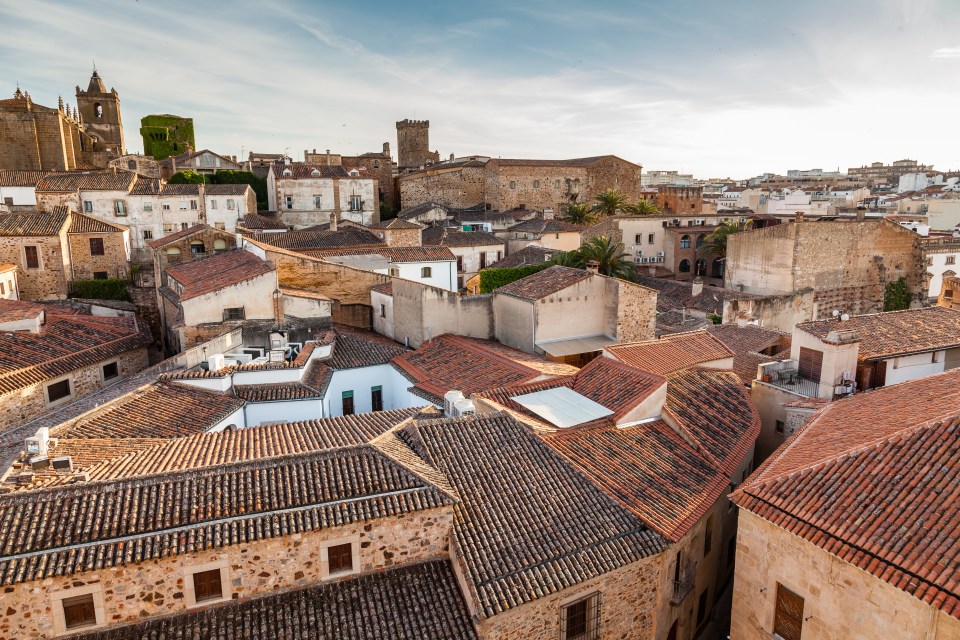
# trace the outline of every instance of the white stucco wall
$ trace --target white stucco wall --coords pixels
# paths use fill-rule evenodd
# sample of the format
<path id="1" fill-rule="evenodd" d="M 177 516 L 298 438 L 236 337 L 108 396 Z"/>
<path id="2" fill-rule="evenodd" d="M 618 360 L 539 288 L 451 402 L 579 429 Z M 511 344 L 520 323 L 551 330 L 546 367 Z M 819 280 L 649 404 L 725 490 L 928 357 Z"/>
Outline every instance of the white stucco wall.
<path id="1" fill-rule="evenodd" d="M 373 330 L 382 335 L 395 339 L 393 315 L 393 297 L 376 291 L 371 291 L 371 303 L 373 310 Z"/>
<path id="2" fill-rule="evenodd" d="M 251 427 L 270 422 L 294 422 L 324 418 L 323 411 L 324 404 L 321 398 L 304 400 L 254 403 L 249 401 L 244 407 L 245 413 L 246 426 Z"/>
<path id="3" fill-rule="evenodd" d="M 36 205 L 35 187 L 31 186 L 22 187 L 14 186 L 4 186 L 0 185 L 0 204 L 3 204 L 7 198 L 12 198 L 12 205 Z"/>
<path id="4" fill-rule="evenodd" d="M 886 360 L 885 381 L 885 386 L 916 379 L 943 372 L 945 368 L 945 350 L 929 353 L 923 353 Z"/>
<path id="5" fill-rule="evenodd" d="M 261 319 L 273 319 L 275 314 L 274 301 L 272 294 L 277 287 L 277 276 L 275 270 L 259 276 L 218 290 L 207 294 L 181 301 L 184 314 L 184 322 L 186 326 L 195 326 L 206 323 L 223 323 L 223 311 L 227 308 L 244 307 L 246 320 Z"/>
<path id="6" fill-rule="evenodd" d="M 456 261 L 451 260 L 445 261 L 431 261 L 400 263 L 393 263 L 393 267 L 397 269 L 399 277 L 444 289 L 452 291 L 457 291 Z M 428 278 L 422 275 L 424 268 L 429 268 L 431 274 Z"/>
<path id="7" fill-rule="evenodd" d="M 328 417 L 338 416 L 342 415 L 342 392 L 353 391 L 354 407 L 355 413 L 363 413 L 372 411 L 372 387 L 381 385 L 383 396 L 383 409 L 387 410 L 423 406 L 430 403 L 406 391 L 412 384 L 390 365 L 377 365 L 377 366 L 335 371 L 328 386 L 324 401 L 324 409 Z"/>

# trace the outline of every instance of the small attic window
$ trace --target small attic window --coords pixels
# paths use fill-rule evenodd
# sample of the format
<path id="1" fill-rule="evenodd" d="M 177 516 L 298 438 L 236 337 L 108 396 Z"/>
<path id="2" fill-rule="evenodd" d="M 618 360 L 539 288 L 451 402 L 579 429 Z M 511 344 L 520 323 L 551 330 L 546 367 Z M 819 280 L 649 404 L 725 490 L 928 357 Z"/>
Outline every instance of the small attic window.
<path id="1" fill-rule="evenodd" d="M 320 176 L 320 172 L 318 169 L 314 168 L 311 172 L 311 176 L 314 177 L 318 177 Z"/>
<path id="2" fill-rule="evenodd" d="M 360 174 L 358 170 L 354 169 L 350 171 L 349 170 L 349 175 L 353 177 L 359 176 Z"/>
<path id="3" fill-rule="evenodd" d="M 287 177 L 292 176 L 292 171 L 289 169 L 284 169 L 284 170 L 282 173 L 283 176 Z"/>

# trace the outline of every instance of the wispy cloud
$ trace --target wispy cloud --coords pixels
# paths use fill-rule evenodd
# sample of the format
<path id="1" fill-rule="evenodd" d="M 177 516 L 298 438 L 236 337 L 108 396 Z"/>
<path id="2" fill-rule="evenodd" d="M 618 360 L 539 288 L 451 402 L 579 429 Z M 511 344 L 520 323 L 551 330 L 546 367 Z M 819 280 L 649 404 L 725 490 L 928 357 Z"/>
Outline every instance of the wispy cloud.
<path id="1" fill-rule="evenodd" d="M 931 55 L 932 58 L 945 59 L 960 58 L 960 46 L 955 47 L 939 48 L 933 51 Z"/>

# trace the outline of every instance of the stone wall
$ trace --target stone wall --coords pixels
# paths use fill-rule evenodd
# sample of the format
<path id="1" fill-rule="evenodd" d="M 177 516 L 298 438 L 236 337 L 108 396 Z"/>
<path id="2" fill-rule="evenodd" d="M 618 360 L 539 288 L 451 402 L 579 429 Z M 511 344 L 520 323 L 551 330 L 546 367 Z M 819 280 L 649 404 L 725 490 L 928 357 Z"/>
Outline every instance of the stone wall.
<path id="1" fill-rule="evenodd" d="M 868 638 L 896 638 L 954 640 L 960 639 L 960 620 L 946 614 L 882 580 L 840 559 L 817 546 L 741 509 L 740 513 L 732 615 L 731 637 L 740 640 L 769 640 L 773 630 L 778 582 L 804 599 L 802 638 L 806 640 L 840 640 Z"/>
<path id="2" fill-rule="evenodd" d="M 103 365 L 114 361 L 118 362 L 120 377 L 106 382 L 111 384 L 122 378 L 128 377 L 146 368 L 149 363 L 147 348 L 140 348 L 74 371 L 69 376 L 72 393 L 69 399 L 53 405 L 48 404 L 45 389 L 50 382 L 64 379 L 63 377 L 44 381 L 0 396 L 0 431 L 5 431 L 50 411 L 52 407 L 79 399 L 105 386 L 102 376 Z"/>
<path id="3" fill-rule="evenodd" d="M 796 292 L 779 295 L 770 295 L 756 298 L 728 299 L 724 301 L 722 323 L 736 323 L 744 313 L 750 321 L 755 321 L 759 326 L 787 333 L 791 332 L 796 324 L 814 319 L 814 300 L 815 294 L 812 289 L 804 289 Z"/>
<path id="4" fill-rule="evenodd" d="M 604 278 L 609 292 L 607 305 L 615 319 L 611 323 L 615 328 L 615 338 L 620 342 L 630 342 L 654 339 L 656 335 L 656 304 L 658 291 L 618 279 Z"/>
<path id="5" fill-rule="evenodd" d="M 0 262 L 18 265 L 18 280 L 21 300 L 31 301 L 55 299 L 65 299 L 67 292 L 67 284 L 68 274 L 66 260 L 60 238 L 55 236 L 19 237 L 12 236 L 8 237 L 0 237 Z M 40 269 L 27 269 L 24 246 L 37 246 L 40 259 Z"/>
<path id="6" fill-rule="evenodd" d="M 451 333 L 472 337 L 488 339 L 493 337 L 493 315 L 490 295 L 463 296 L 458 293 L 411 281 L 394 278 L 393 283 L 393 339 L 417 349 L 423 342 L 444 333 Z"/>
<path id="7" fill-rule="evenodd" d="M 127 250 L 123 231 L 104 233 L 81 233 L 67 234 L 73 274 L 73 279 L 93 279 L 96 272 L 106 272 L 109 278 L 125 279 L 128 275 Z M 90 241 L 93 237 L 102 240 L 104 249 L 104 255 L 92 255 Z"/>
<path id="8" fill-rule="evenodd" d="M 6 587 L 0 612 L 0 640 L 49 637 L 54 634 L 53 608 L 55 597 L 69 597 L 70 593 L 93 585 L 102 594 L 104 619 L 110 624 L 135 621 L 152 616 L 182 612 L 188 607 L 190 585 L 187 577 L 193 567 L 225 567 L 228 579 L 223 583 L 226 599 L 241 599 L 273 593 L 279 590 L 307 586 L 327 580 L 325 563 L 321 558 L 321 549 L 333 542 L 358 541 L 360 573 L 365 573 L 444 556 L 448 546 L 448 534 L 452 526 L 452 508 L 444 507 L 400 516 L 219 548 L 201 552 L 167 557 L 152 561 Z"/>
<path id="9" fill-rule="evenodd" d="M 495 616 L 477 622 L 478 637 L 482 640 L 554 640 L 560 639 L 561 609 L 565 604 L 594 593 L 599 593 L 601 610 L 600 637 L 621 640 L 654 639 L 657 627 L 657 612 L 660 593 L 660 556 L 643 559 L 574 586 L 521 605 Z"/>
<path id="10" fill-rule="evenodd" d="M 396 122 L 398 145 L 398 163 L 401 168 L 418 167 L 429 162 L 436 162 L 440 159 L 438 153 L 429 151 L 429 120 L 421 121 L 405 119 L 406 120 Z"/>
<path id="11" fill-rule="evenodd" d="M 422 229 L 371 229 L 372 232 L 382 238 L 387 245 L 393 247 L 402 246 L 406 247 L 411 246 L 422 246 Z"/>
<path id="12" fill-rule="evenodd" d="M 398 181 L 401 207 L 406 208 L 429 202 L 435 203 L 454 208 L 466 208 L 484 202 L 485 177 L 483 166 L 463 166 L 453 169 L 428 169 L 414 173 L 399 176 Z"/>
<path id="13" fill-rule="evenodd" d="M 678 214 L 682 213 L 691 214 L 701 213 L 703 209 L 703 187 L 660 185 L 657 188 L 656 201 L 665 214 Z"/>

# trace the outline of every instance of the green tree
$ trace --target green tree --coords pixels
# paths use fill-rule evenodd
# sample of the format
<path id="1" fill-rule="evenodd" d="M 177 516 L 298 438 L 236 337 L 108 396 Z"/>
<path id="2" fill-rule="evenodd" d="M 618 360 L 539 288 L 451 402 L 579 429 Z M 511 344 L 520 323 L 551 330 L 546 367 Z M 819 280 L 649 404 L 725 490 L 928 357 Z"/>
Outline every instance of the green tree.
<path id="1" fill-rule="evenodd" d="M 907 309 L 910 307 L 911 297 L 910 290 L 905 277 L 900 277 L 897 281 L 888 283 L 885 288 L 884 311 L 894 311 Z"/>
<path id="2" fill-rule="evenodd" d="M 554 255 L 550 262 L 552 265 L 556 265 L 577 268 L 584 268 L 585 262 L 583 255 L 579 249 L 570 251 L 560 252 Z"/>
<path id="3" fill-rule="evenodd" d="M 613 189 L 609 189 L 596 195 L 593 207 L 594 211 L 601 216 L 607 216 L 614 215 L 620 210 L 624 209 L 628 203 L 628 196 L 620 190 Z"/>
<path id="4" fill-rule="evenodd" d="M 700 258 L 708 256 L 715 256 L 725 260 L 727 252 L 727 241 L 729 236 L 749 229 L 751 222 L 740 222 L 726 221 L 717 226 L 705 239 L 705 243 L 700 248 L 698 252 Z"/>
<path id="5" fill-rule="evenodd" d="M 641 199 L 633 204 L 626 204 L 623 209 L 625 214 L 639 216 L 644 216 L 655 215 L 661 213 L 662 209 L 657 203 L 649 200 Z"/>
<path id="6" fill-rule="evenodd" d="M 635 280 L 636 271 L 628 253 L 624 252 L 624 246 L 621 242 L 615 244 L 608 238 L 604 236 L 592 238 L 583 244 L 578 251 L 581 255 L 585 265 L 596 261 L 600 274 L 631 281 Z"/>
<path id="7" fill-rule="evenodd" d="M 563 216 L 563 220 L 580 225 L 588 225 L 597 221 L 597 216 L 591 210 L 587 204 L 571 204 L 567 206 Z"/>
<path id="8" fill-rule="evenodd" d="M 204 174 L 200 174 L 192 170 L 176 172 L 167 182 L 171 184 L 203 184 L 208 182 L 207 178 Z"/>

